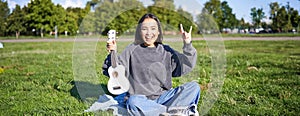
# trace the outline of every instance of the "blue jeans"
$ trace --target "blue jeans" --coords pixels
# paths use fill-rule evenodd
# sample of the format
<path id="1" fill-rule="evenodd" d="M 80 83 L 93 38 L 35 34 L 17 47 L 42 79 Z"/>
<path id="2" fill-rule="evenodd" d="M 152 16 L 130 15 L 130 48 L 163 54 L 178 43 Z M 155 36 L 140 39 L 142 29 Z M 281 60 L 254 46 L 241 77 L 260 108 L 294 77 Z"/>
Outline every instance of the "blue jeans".
<path id="1" fill-rule="evenodd" d="M 144 95 L 133 95 L 129 96 L 127 100 L 124 100 L 124 97 L 129 93 L 125 93 L 120 95 L 114 98 L 119 102 L 119 105 L 122 105 L 126 107 L 130 115 L 139 116 L 157 116 L 162 113 L 165 113 L 169 107 L 188 107 L 192 105 L 193 104 L 197 105 L 200 97 L 200 88 L 197 82 L 190 82 L 173 89 L 171 89 L 164 93 L 158 98 L 154 100 L 149 99 Z"/>

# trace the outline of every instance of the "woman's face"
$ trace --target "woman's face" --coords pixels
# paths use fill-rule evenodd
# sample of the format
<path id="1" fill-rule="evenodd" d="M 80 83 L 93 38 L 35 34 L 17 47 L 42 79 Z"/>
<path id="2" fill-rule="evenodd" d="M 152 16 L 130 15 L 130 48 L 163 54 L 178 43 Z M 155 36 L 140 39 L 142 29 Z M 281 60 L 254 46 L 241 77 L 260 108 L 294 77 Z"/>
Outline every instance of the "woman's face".
<path id="1" fill-rule="evenodd" d="M 141 36 L 144 41 L 144 45 L 145 45 L 149 47 L 153 47 L 155 46 L 154 42 L 155 44 L 156 38 L 157 40 L 159 33 L 160 35 L 157 22 L 153 19 L 151 18 L 147 18 L 142 22 L 141 27 Z"/>

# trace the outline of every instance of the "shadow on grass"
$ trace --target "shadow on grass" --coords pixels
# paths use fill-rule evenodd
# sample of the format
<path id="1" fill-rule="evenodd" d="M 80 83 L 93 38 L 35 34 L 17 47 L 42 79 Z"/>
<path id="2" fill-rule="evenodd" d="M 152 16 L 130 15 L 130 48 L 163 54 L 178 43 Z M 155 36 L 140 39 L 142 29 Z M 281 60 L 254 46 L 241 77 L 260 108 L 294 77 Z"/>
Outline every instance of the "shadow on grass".
<path id="1" fill-rule="evenodd" d="M 94 84 L 87 82 L 77 81 L 73 81 L 72 83 L 73 87 L 70 90 L 70 94 L 77 99 L 86 102 L 90 102 L 92 103 L 99 98 L 99 95 L 108 94 L 109 94 L 108 90 L 107 89 L 107 85 L 105 84 Z"/>

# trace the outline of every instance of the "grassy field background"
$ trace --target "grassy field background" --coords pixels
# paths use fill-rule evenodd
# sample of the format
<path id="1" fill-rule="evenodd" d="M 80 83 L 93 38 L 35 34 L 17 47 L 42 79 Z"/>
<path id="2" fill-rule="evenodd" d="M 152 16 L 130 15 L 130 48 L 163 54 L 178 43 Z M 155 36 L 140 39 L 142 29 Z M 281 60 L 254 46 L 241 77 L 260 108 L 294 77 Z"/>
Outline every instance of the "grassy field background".
<path id="1" fill-rule="evenodd" d="M 300 109 L 300 41 L 294 40 L 289 41 L 225 41 L 227 66 L 226 69 L 226 78 L 218 99 L 207 115 L 299 115 Z M 74 89 L 75 85 L 74 74 L 72 66 L 72 61 L 74 42 L 37 42 L 15 43 L 11 43 L 4 43 L 4 48 L 0 49 L 0 115 L 84 115 L 82 114 L 95 115 L 92 113 L 83 113 L 84 110 L 88 108 L 90 104 L 82 101 Z M 195 41 L 193 43 L 198 51 L 197 73 L 194 78 L 201 84 L 202 90 L 204 96 L 210 81 L 211 65 L 210 55 L 206 46 L 205 41 Z M 98 42 L 95 53 L 96 57 L 95 64 L 98 82 L 92 86 L 98 86 L 105 85 L 107 81 L 106 77 L 102 75 L 101 66 L 107 54 L 105 50 L 105 43 Z M 173 80 L 174 86 L 184 83 L 180 77 Z M 124 48 L 129 42 L 121 43 L 120 41 L 118 49 Z M 172 46 L 181 46 L 181 44 L 175 43 L 168 43 Z M 109 114 L 103 112 L 99 114 L 103 114 Z"/>

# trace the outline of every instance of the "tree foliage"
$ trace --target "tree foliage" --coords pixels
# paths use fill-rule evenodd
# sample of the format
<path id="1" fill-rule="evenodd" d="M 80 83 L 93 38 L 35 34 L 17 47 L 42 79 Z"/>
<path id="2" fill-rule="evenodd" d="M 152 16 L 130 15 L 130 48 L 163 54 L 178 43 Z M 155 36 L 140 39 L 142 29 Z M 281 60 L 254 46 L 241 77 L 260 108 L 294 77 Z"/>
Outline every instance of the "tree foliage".
<path id="1" fill-rule="evenodd" d="M 254 8 L 251 8 L 251 14 L 250 12 L 251 18 L 255 27 L 257 28 L 261 27 L 262 20 L 267 17 L 265 15 L 265 14 L 263 10 L 263 8 L 259 8 L 257 9 L 256 7 L 252 7 Z"/>
<path id="2" fill-rule="evenodd" d="M 23 18 L 25 15 L 24 11 L 22 11 L 19 5 L 16 5 L 15 9 L 13 11 L 9 16 L 7 20 L 8 26 L 7 31 L 10 32 L 15 32 L 16 36 L 16 38 L 18 38 L 21 32 L 25 32 L 26 31 L 25 24 L 25 20 L 24 22 Z"/>
<path id="3" fill-rule="evenodd" d="M 177 32 L 179 29 L 180 24 L 182 24 L 184 29 L 188 30 L 191 27 L 189 26 L 193 26 L 193 32 L 197 32 L 198 29 L 194 27 L 198 27 L 197 26 L 193 21 L 192 15 L 189 13 L 180 8 L 178 10 L 172 9 L 165 9 L 164 7 L 150 6 L 148 8 L 148 12 L 155 14 L 160 20 L 163 25 L 163 30 L 166 32 Z"/>
<path id="4" fill-rule="evenodd" d="M 32 30 L 38 29 L 42 29 L 43 28 L 47 31 L 52 31 L 52 30 L 54 26 L 54 20 L 52 20 L 54 14 L 53 11 L 55 10 L 51 10 L 56 6 L 53 3 L 48 0 L 40 1 L 42 0 L 36 0 L 32 1 L 32 0 L 31 1 L 27 6 L 26 10 L 27 14 L 25 18 L 26 20 L 26 21 L 30 22 L 28 26 L 29 26 L 28 28 Z"/>
<path id="5" fill-rule="evenodd" d="M 227 2 L 228 1 L 224 1 L 221 3 L 222 19 L 220 24 L 220 28 L 229 28 L 233 29 L 233 28 L 237 27 L 238 23 L 238 19 L 237 21 L 235 14 L 232 13 L 232 8 L 230 8 L 230 7 Z"/>
<path id="6" fill-rule="evenodd" d="M 146 11 L 145 11 L 142 3 L 136 0 L 118 0 L 118 2 L 114 2 L 108 1 L 103 2 L 100 7 L 96 8 L 96 31 L 102 33 L 100 34 L 106 35 L 109 29 L 114 29 L 118 31 L 119 33 L 123 33 L 126 31 L 132 32 L 134 30 L 130 30 L 131 27 L 136 25 L 139 18 L 139 17 L 143 15 Z"/>
<path id="7" fill-rule="evenodd" d="M 244 18 L 240 19 L 237 19 L 227 1 L 214 0 L 210 0 L 205 3 L 200 15 L 195 17 L 180 6 L 176 7 L 173 0 L 152 0 L 154 4 L 146 7 L 138 0 L 89 0 L 84 8 L 75 8 L 71 7 L 65 8 L 58 4 L 54 4 L 51 0 L 31 0 L 28 4 L 21 8 L 17 4 L 11 13 L 7 1 L 0 0 L 0 36 L 15 35 L 17 37 L 20 35 L 36 35 L 38 36 L 43 34 L 47 35 L 51 32 L 55 31 L 54 27 L 57 27 L 58 34 L 63 34 L 67 31 L 69 35 L 76 35 L 78 31 L 81 34 L 106 34 L 109 29 L 115 29 L 120 33 L 126 33 L 131 34 L 135 32 L 135 28 L 140 17 L 146 13 L 153 13 L 159 18 L 162 24 L 163 30 L 166 33 L 173 33 L 179 30 L 179 24 L 183 24 L 184 28 L 188 30 L 191 25 L 193 26 L 193 33 L 199 32 L 204 33 L 212 33 L 221 31 L 224 29 L 232 29 L 236 28 L 243 29 L 247 29 L 255 27 L 271 28 L 275 32 L 288 32 L 295 29 L 299 30 L 300 17 L 299 12 L 295 9 L 290 7 L 289 2 L 285 5 L 278 4 L 277 2 L 271 2 L 269 6 L 271 10 L 269 11 L 270 15 L 271 25 L 263 21 L 265 14 L 262 8 L 255 8 L 251 9 L 252 24 L 248 22 L 245 22 Z"/>
<path id="8" fill-rule="evenodd" d="M 109 29 L 114 29 L 118 30 L 119 33 L 133 33 L 135 32 L 135 28 L 139 19 L 143 14 L 148 13 L 152 13 L 156 15 L 160 20 L 163 25 L 163 30 L 166 32 L 173 32 L 178 31 L 180 23 L 184 24 L 183 26 L 188 29 L 191 25 L 195 27 L 197 26 L 193 23 L 193 20 L 192 15 L 187 12 L 180 9 L 176 10 L 174 5 L 173 0 L 158 1 L 154 1 L 154 4 L 145 8 L 142 3 L 136 0 L 118 0 L 118 2 L 105 1 L 101 3 L 99 7 L 95 8 L 95 14 L 96 20 L 95 22 L 96 32 L 100 32 L 101 34 L 105 35 Z M 195 33 L 197 30 L 197 28 L 195 28 Z"/>
<path id="9" fill-rule="evenodd" d="M 204 10 L 202 10 L 202 14 L 203 13 L 205 14 L 201 16 L 203 17 L 204 16 L 211 15 L 213 17 L 213 21 L 215 21 L 219 27 L 220 30 L 222 28 L 221 24 L 222 26 L 222 13 L 221 4 L 220 0 L 211 0 L 207 2 L 204 5 Z M 209 17 L 208 19 L 210 19 Z"/>
<path id="10" fill-rule="evenodd" d="M 6 24 L 6 22 L 10 12 L 7 1 L 3 2 L 5 1 L 0 0 L 0 25 L 1 23 L 0 28 L 0 36 L 2 36 L 6 35 L 7 22 Z"/>
<path id="11" fill-rule="evenodd" d="M 216 26 L 220 29 L 217 29 L 222 32 L 222 28 L 223 29 L 229 28 L 232 29 L 238 26 L 238 22 L 239 22 L 236 18 L 235 14 L 232 13 L 232 7 L 231 9 L 226 0 L 222 2 L 219 0 L 210 0 L 204 4 L 204 7 L 201 14 L 196 18 L 198 18 L 198 23 L 200 26 L 201 27 L 205 27 L 201 29 L 209 29 L 208 25 L 209 26 Z M 212 27 L 210 27 L 214 29 L 209 31 L 210 32 L 216 32 L 216 28 Z M 217 25 L 215 25 L 210 21 L 215 21 Z M 204 24 L 203 22 L 199 22 L 200 21 L 204 21 Z M 203 19 L 200 18 L 205 18 Z"/>
<path id="12" fill-rule="evenodd" d="M 78 23 L 77 21 L 78 17 L 76 13 L 72 12 L 72 10 L 69 11 L 71 12 L 67 12 L 61 5 L 56 5 L 50 0 L 31 0 L 31 1 L 24 9 L 26 13 L 25 20 L 28 25 L 26 25 L 28 30 L 32 30 L 33 33 L 37 35 L 37 34 L 41 34 L 47 32 L 53 32 L 55 31 L 55 27 L 57 27 L 58 34 L 59 33 L 63 33 L 66 31 L 72 34 L 75 34 L 78 27 Z"/>
<path id="13" fill-rule="evenodd" d="M 209 13 L 204 10 L 203 9 L 201 14 L 197 16 L 197 25 L 199 25 L 199 32 L 202 33 L 215 33 L 219 32 L 219 28 L 217 23 L 215 21 L 215 17 L 214 17 Z"/>
<path id="14" fill-rule="evenodd" d="M 279 22 L 280 18 L 278 16 L 279 9 L 280 7 L 278 3 L 276 2 L 272 2 L 274 3 L 270 3 L 269 6 L 271 10 L 270 13 L 270 17 L 268 18 L 272 20 L 271 29 L 272 27 L 272 31 L 273 30 L 279 31 L 280 26 Z"/>
<path id="15" fill-rule="evenodd" d="M 300 20 L 298 11 L 293 8 L 290 7 L 289 2 L 288 2 L 286 6 L 280 6 L 277 2 L 273 2 L 269 5 L 271 10 L 270 13 L 270 17 L 268 18 L 272 20 L 271 28 L 277 32 L 286 32 L 290 31 L 294 29 L 297 29 L 299 32 L 299 26 Z"/>

